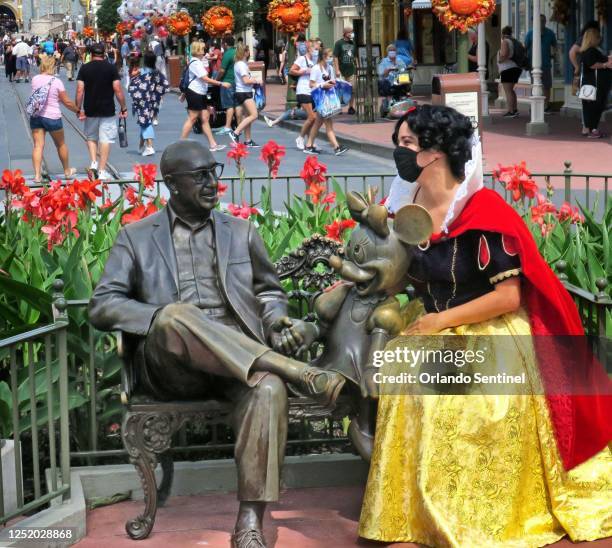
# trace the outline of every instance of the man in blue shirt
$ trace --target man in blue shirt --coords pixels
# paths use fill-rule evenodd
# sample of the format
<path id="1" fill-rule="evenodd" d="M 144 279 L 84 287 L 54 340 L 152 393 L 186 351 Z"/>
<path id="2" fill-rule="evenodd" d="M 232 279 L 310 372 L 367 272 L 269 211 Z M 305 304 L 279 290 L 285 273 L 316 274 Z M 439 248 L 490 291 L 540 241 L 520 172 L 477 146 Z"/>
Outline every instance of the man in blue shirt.
<path id="1" fill-rule="evenodd" d="M 555 55 L 557 44 L 555 33 L 550 29 L 546 27 L 546 16 L 542 14 L 540 17 L 541 23 L 541 41 L 542 71 L 542 82 L 545 99 L 545 112 L 550 112 L 550 107 L 549 105 L 552 86 L 552 57 Z M 529 30 L 526 35 L 525 40 L 525 45 L 531 62 L 532 59 L 533 35 L 533 30 Z"/>
<path id="2" fill-rule="evenodd" d="M 391 95 L 391 89 L 397 72 L 400 71 L 405 70 L 406 64 L 399 57 L 397 53 L 397 49 L 394 44 L 390 44 L 387 48 L 387 56 L 380 61 L 377 69 L 379 81 L 378 80 L 379 94 L 380 96 L 389 98 Z"/>
<path id="3" fill-rule="evenodd" d="M 55 46 L 51 36 L 48 36 L 45 42 L 44 41 L 41 45 L 42 50 L 48 55 L 52 55 L 54 54 Z"/>

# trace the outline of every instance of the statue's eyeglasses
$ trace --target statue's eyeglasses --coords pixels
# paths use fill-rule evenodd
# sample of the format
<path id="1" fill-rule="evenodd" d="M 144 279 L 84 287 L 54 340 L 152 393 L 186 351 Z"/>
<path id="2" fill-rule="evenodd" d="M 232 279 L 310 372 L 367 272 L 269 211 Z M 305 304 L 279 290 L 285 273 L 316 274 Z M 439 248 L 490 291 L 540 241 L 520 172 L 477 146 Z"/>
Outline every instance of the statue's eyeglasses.
<path id="1" fill-rule="evenodd" d="M 208 168 L 201 168 L 196 170 L 188 171 L 176 172 L 172 174 L 173 176 L 184 175 L 189 175 L 195 180 L 197 184 L 202 184 L 212 180 L 218 180 L 221 178 L 224 168 L 224 164 L 220 163 L 215 163 L 212 167 Z"/>

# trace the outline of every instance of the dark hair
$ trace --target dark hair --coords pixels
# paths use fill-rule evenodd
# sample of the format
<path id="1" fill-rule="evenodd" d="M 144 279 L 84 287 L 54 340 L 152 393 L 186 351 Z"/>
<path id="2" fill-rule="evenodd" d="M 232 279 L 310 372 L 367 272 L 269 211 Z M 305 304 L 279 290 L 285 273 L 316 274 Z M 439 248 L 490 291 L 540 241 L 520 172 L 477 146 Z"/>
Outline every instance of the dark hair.
<path id="1" fill-rule="evenodd" d="M 583 27 L 580 32 L 580 35 L 584 34 L 588 29 L 600 30 L 600 26 L 597 20 L 589 20 Z"/>
<path id="2" fill-rule="evenodd" d="M 144 54 L 143 58 L 143 62 L 144 66 L 151 69 L 155 69 L 156 61 L 156 55 L 151 51 L 146 51 Z"/>
<path id="3" fill-rule="evenodd" d="M 397 147 L 399 142 L 398 136 L 401 125 L 406 122 L 411 131 L 417 136 L 419 146 L 423 149 L 433 149 L 444 153 L 447 157 L 452 174 L 458 178 L 464 178 L 465 163 L 471 159 L 471 139 L 474 131 L 469 118 L 450 107 L 433 105 L 422 105 L 404 114 L 397 122 L 392 137 L 393 142 Z"/>
<path id="4" fill-rule="evenodd" d="M 503 27 L 501 32 L 502 36 L 512 36 L 513 30 L 511 26 L 506 26 L 504 27 Z"/>
<path id="5" fill-rule="evenodd" d="M 400 28 L 398 31 L 396 39 L 399 40 L 406 40 L 408 39 L 407 30 L 404 28 Z"/>
<path id="6" fill-rule="evenodd" d="M 234 37 L 230 35 L 229 35 L 224 38 L 224 44 L 225 44 L 230 47 L 233 47 L 235 43 Z"/>
<path id="7" fill-rule="evenodd" d="M 297 37 L 297 42 L 304 42 L 306 39 L 306 37 L 304 33 L 299 33 Z"/>

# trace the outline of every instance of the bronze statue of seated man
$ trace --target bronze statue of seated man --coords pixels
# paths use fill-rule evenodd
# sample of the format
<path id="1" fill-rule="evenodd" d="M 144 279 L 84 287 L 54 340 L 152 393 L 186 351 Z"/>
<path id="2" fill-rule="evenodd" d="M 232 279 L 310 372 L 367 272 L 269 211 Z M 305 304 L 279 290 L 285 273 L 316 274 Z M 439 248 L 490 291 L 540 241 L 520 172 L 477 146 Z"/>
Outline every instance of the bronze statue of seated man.
<path id="1" fill-rule="evenodd" d="M 280 476 L 286 441 L 288 416 L 286 382 L 294 383 L 302 392 L 331 408 L 345 381 L 340 374 L 310 366 L 279 353 L 293 354 L 316 337 L 314 325 L 288 318 L 286 296 L 256 228 L 249 221 L 224 214 L 215 208 L 220 167 L 207 148 L 194 141 L 180 141 L 167 147 L 161 158 L 161 172 L 171 195 L 167 207 L 136 223 L 125 226 L 119 233 L 107 261 L 103 275 L 93 294 L 89 309 L 90 322 L 98 329 L 122 331 L 138 338 L 136 355 L 143 383 L 152 395 L 161 399 L 196 399 L 226 397 L 234 404 L 233 425 L 236 437 L 235 455 L 238 471 L 239 512 L 232 540 L 233 547 L 264 547 L 262 520 L 266 502 L 278 500 Z"/>

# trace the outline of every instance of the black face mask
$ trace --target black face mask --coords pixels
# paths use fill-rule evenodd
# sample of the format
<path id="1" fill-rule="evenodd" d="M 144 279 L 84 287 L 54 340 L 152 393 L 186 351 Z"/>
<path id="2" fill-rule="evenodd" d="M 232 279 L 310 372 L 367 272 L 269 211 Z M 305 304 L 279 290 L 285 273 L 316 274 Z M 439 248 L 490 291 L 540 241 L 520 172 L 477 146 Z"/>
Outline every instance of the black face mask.
<path id="1" fill-rule="evenodd" d="M 417 157 L 419 152 L 413 150 L 402 146 L 397 146 L 394 151 L 394 160 L 400 177 L 404 180 L 410 182 L 416 182 L 419 177 L 426 167 L 427 167 L 437 159 L 432 160 L 430 163 L 423 167 L 419 166 L 417 162 Z"/>

